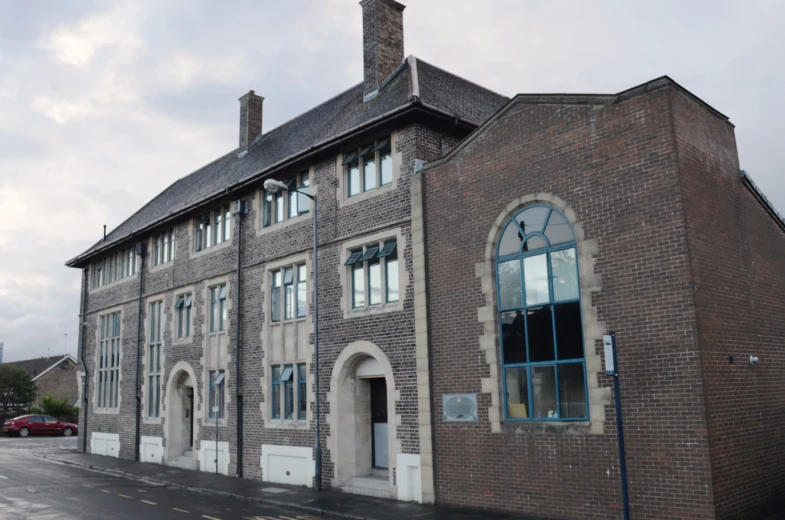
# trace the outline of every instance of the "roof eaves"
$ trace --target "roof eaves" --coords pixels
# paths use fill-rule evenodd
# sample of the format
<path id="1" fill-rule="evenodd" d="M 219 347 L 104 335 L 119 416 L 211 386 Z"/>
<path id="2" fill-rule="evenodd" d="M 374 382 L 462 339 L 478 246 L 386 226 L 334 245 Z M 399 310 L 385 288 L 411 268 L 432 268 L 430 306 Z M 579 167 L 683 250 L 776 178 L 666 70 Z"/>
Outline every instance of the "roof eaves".
<path id="1" fill-rule="evenodd" d="M 69 360 L 76 364 L 76 360 L 69 354 L 68 354 L 61 357 L 60 360 L 56 362 L 39 374 L 32 379 L 34 382 L 40 378 L 45 374 L 54 368 L 59 365 L 64 361 Z"/>

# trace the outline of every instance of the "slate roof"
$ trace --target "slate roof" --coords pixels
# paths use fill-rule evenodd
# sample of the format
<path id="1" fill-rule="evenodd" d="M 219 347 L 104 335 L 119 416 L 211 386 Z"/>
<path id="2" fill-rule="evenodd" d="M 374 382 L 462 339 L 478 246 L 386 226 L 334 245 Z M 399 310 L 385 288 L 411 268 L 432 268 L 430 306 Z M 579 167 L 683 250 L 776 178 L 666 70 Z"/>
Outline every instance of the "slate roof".
<path id="1" fill-rule="evenodd" d="M 254 141 L 246 154 L 239 157 L 238 148 L 193 173 L 178 180 L 109 233 L 106 238 L 66 264 L 73 267 L 83 264 L 88 258 L 121 242 L 133 234 L 141 232 L 172 215 L 183 212 L 218 195 L 229 187 L 262 176 L 265 171 L 294 160 L 305 152 L 325 146 L 339 137 L 370 123 L 390 117 L 399 111 L 418 104 L 458 118 L 470 125 L 479 126 L 505 104 L 509 99 L 429 64 L 410 56 L 382 87 L 375 98 L 363 103 L 363 83 L 358 84 L 295 118 L 265 133 Z"/>
<path id="2" fill-rule="evenodd" d="M 45 357 L 40 358 L 4 363 L 6 365 L 12 365 L 17 366 L 26 370 L 31 378 L 35 378 L 49 368 L 61 362 L 64 358 L 72 356 L 64 355 L 58 356 L 43 358 Z"/>

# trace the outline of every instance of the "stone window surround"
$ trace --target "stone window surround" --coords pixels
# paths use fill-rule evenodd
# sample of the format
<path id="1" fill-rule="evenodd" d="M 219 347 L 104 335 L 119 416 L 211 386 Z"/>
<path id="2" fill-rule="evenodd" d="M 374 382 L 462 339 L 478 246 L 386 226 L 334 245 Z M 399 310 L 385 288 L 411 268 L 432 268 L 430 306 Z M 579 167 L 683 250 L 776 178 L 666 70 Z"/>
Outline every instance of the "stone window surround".
<path id="1" fill-rule="evenodd" d="M 592 302 L 592 294 L 601 291 L 601 276 L 594 274 L 594 263 L 599 247 L 596 239 L 585 239 L 582 222 L 564 200 L 550 193 L 536 193 L 513 199 L 498 216 L 490 230 L 485 249 L 485 261 L 475 265 L 475 274 L 480 280 L 486 304 L 478 309 L 478 320 L 483 326 L 483 333 L 480 337 L 479 346 L 490 372 L 490 377 L 481 379 L 481 392 L 491 394 L 491 407 L 487 410 L 492 433 L 502 433 L 505 429 L 502 394 L 502 379 L 496 287 L 495 262 L 497 245 L 506 224 L 516 213 L 525 207 L 536 204 L 549 205 L 561 211 L 573 227 L 575 233 L 581 291 L 581 304 L 583 315 L 585 360 L 590 416 L 588 421 L 549 421 L 545 423 L 509 422 L 508 431 L 525 432 L 538 432 L 558 430 L 565 432 L 603 434 L 606 407 L 611 405 L 611 389 L 599 387 L 599 375 L 604 374 L 601 357 L 596 347 L 605 332 L 605 324 L 598 321 L 597 311 Z"/>
<path id="2" fill-rule="evenodd" d="M 147 258 L 148 272 L 152 273 L 164 270 L 170 268 L 174 265 L 175 245 L 177 243 L 176 234 L 176 227 L 151 235 L 148 240 Z M 155 253 L 155 241 L 156 237 L 166 232 L 172 231 L 172 241 L 170 244 L 170 260 L 157 266 L 154 265 L 153 256 Z"/>
<path id="3" fill-rule="evenodd" d="M 188 224 L 189 252 L 189 259 L 195 259 L 210 254 L 210 253 L 232 247 L 234 241 L 233 238 L 235 231 L 236 225 L 236 216 L 232 215 L 234 222 L 231 226 L 231 235 L 229 239 L 224 241 L 217 245 L 213 245 L 196 252 L 196 230 L 198 226 L 200 217 L 203 213 L 198 214 L 200 215 L 190 219 Z M 211 206 L 209 212 L 212 218 L 216 208 Z M 222 209 L 228 204 L 231 212 L 232 202 L 220 205 Z"/>
<path id="4" fill-rule="evenodd" d="M 96 315 L 95 350 L 95 360 L 93 378 L 93 387 L 92 406 L 94 414 L 109 415 L 119 415 L 122 404 L 123 361 L 124 315 L 122 305 L 117 306 L 105 309 Z M 120 318 L 120 358 L 118 362 L 119 371 L 118 394 L 118 404 L 116 408 L 97 408 L 98 399 L 98 383 L 100 344 L 100 317 L 110 315 L 118 311 L 121 313 Z"/>
<path id="5" fill-rule="evenodd" d="M 173 299 L 171 304 L 172 320 L 172 325 L 171 336 L 173 345 L 184 345 L 193 343 L 194 333 L 194 325 L 196 313 L 196 300 L 195 295 L 197 289 L 195 285 L 192 285 L 179 288 L 175 290 Z M 185 296 L 189 294 L 192 296 L 191 315 L 190 325 L 187 337 L 181 338 L 177 338 L 177 329 L 179 326 L 177 309 L 174 307 L 179 296 Z"/>
<path id="6" fill-rule="evenodd" d="M 165 361 L 167 348 L 166 333 L 169 320 L 167 314 L 166 297 L 164 292 L 145 297 L 143 304 L 144 314 L 142 334 L 143 332 L 143 353 L 141 363 L 140 373 L 142 381 L 142 396 L 141 409 L 142 419 L 144 424 L 161 424 L 165 411 L 164 405 L 165 401 L 164 389 L 166 384 L 166 378 Z M 147 397 L 148 379 L 147 365 L 149 357 L 149 350 L 150 340 L 149 333 L 150 305 L 156 302 L 162 302 L 161 323 L 162 338 L 161 359 L 161 366 L 160 411 L 159 417 L 149 417 L 147 413 L 147 405 L 148 401 Z"/>
<path id="7" fill-rule="evenodd" d="M 124 278 L 122 278 L 95 288 L 92 288 L 93 268 L 92 269 L 93 264 L 91 264 L 91 268 L 89 269 L 88 280 L 89 293 L 94 294 L 98 293 L 107 288 L 112 287 L 118 286 L 124 283 L 126 283 L 132 280 L 139 280 L 139 271 L 141 268 L 141 257 L 137 256 L 137 272 Z"/>
<path id="8" fill-rule="evenodd" d="M 344 158 L 344 153 L 340 153 L 336 157 L 335 169 L 336 175 L 336 196 L 339 208 L 370 199 L 381 194 L 393 192 L 397 189 L 399 179 L 401 175 L 402 163 L 402 153 L 398 146 L 399 134 L 396 130 L 390 133 L 392 153 L 392 170 L 393 178 L 390 184 L 383 186 L 378 186 L 373 190 L 362 192 L 357 195 L 352 197 L 348 197 L 347 188 L 347 180 L 348 170 L 347 166 L 342 165 Z"/>
<path id="9" fill-rule="evenodd" d="M 232 309 L 233 305 L 230 280 L 228 274 L 203 281 L 202 297 L 204 303 L 202 317 L 202 355 L 200 359 L 200 364 L 202 371 L 202 380 L 204 384 L 204 392 L 202 412 L 202 425 L 215 427 L 216 419 L 209 417 L 209 394 L 210 390 L 209 372 L 213 370 L 224 370 L 224 417 L 218 420 L 218 427 L 227 427 L 232 399 L 232 393 L 228 391 L 230 387 L 230 377 L 235 376 L 230 370 L 232 359 L 229 347 L 230 332 L 232 328 Z M 227 285 L 227 291 L 225 303 L 227 312 L 226 330 L 217 332 L 209 332 L 210 292 L 212 288 L 223 284 Z M 221 349 L 219 345 L 220 364 L 207 366 L 206 361 L 206 352 L 210 338 L 217 338 L 224 335 L 226 339 L 226 349 Z M 231 240 L 224 243 L 231 244 Z M 221 247 L 217 246 L 209 249 Z"/>
<path id="10" fill-rule="evenodd" d="M 261 334 L 261 340 L 265 354 L 264 373 L 260 383 L 262 391 L 262 400 L 260 407 L 265 429 L 282 429 L 305 430 L 309 429 L 313 416 L 312 404 L 315 400 L 312 376 L 313 343 L 309 340 L 305 358 L 270 363 L 269 353 L 271 349 L 272 328 L 300 322 L 308 323 L 308 332 L 309 338 L 313 333 L 313 327 L 312 302 L 313 298 L 312 286 L 312 259 L 310 253 L 305 252 L 266 264 L 261 288 L 265 307 L 263 311 L 265 317 Z M 288 364 L 296 365 L 306 363 L 307 408 L 305 420 L 299 419 L 291 420 L 271 418 L 272 366 Z M 284 267 L 304 264 L 306 267 L 307 276 L 306 287 L 306 304 L 307 312 L 305 317 L 272 322 L 270 318 L 269 303 L 271 301 L 272 273 Z"/>
<path id="11" fill-rule="evenodd" d="M 264 202 L 265 190 L 262 188 L 257 190 L 253 200 L 254 207 L 257 208 L 257 213 L 255 218 L 253 219 L 257 237 L 273 232 L 284 229 L 292 225 L 304 222 L 310 222 L 313 218 L 313 201 L 308 198 L 309 206 L 309 211 L 301 214 L 293 218 L 287 218 L 282 222 L 273 222 L 267 227 L 263 227 L 264 211 Z M 318 190 L 314 179 L 315 167 L 311 166 L 308 170 L 310 182 L 309 193 L 314 196 L 318 196 Z M 282 178 L 290 178 L 290 175 Z"/>
<path id="12" fill-rule="evenodd" d="M 372 234 L 359 237 L 341 243 L 341 249 L 339 261 L 341 293 L 341 306 L 345 319 L 361 316 L 380 314 L 402 310 L 407 297 L 406 290 L 410 281 L 410 273 L 406 267 L 405 254 L 407 245 L 402 227 L 386 229 Z M 352 308 L 352 266 L 344 265 L 350 254 L 349 251 L 371 243 L 380 243 L 395 238 L 397 242 L 399 278 L 399 301 L 358 308 Z"/>

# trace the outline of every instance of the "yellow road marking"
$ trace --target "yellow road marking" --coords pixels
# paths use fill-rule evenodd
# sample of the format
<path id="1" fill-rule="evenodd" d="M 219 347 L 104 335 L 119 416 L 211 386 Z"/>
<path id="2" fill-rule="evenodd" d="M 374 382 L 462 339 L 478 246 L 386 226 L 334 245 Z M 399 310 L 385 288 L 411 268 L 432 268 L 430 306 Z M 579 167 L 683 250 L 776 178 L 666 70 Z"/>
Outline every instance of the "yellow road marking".
<path id="1" fill-rule="evenodd" d="M 139 500 L 142 502 L 151 505 L 157 505 L 157 503 L 151 501 L 143 500 Z"/>
<path id="2" fill-rule="evenodd" d="M 124 498 L 128 498 L 129 499 L 133 497 L 123 494 L 119 494 L 117 495 Z"/>
<path id="3" fill-rule="evenodd" d="M 220 519 L 210 516 L 206 515 L 202 515 L 203 518 L 210 520 L 220 520 Z"/>
<path id="4" fill-rule="evenodd" d="M 102 489 L 101 491 L 108 494 L 111 493 L 109 490 L 104 490 Z"/>
<path id="5" fill-rule="evenodd" d="M 188 511 L 183 509 L 177 508 L 171 508 L 175 511 L 183 513 L 188 513 Z"/>

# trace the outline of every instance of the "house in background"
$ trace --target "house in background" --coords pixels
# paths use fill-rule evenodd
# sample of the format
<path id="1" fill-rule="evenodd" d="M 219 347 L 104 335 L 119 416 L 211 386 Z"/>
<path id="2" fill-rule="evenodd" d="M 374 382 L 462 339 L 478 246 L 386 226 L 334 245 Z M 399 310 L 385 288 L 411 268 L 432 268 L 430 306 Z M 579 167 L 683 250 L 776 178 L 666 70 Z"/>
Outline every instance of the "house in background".
<path id="1" fill-rule="evenodd" d="M 63 356 L 45 357 L 7 363 L 5 364 L 17 366 L 26 370 L 35 383 L 37 388 L 36 400 L 34 404 L 38 406 L 44 396 L 49 395 L 58 398 L 66 398 L 70 404 L 77 405 L 79 396 L 77 362 L 71 355 L 61 355 Z"/>

